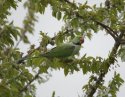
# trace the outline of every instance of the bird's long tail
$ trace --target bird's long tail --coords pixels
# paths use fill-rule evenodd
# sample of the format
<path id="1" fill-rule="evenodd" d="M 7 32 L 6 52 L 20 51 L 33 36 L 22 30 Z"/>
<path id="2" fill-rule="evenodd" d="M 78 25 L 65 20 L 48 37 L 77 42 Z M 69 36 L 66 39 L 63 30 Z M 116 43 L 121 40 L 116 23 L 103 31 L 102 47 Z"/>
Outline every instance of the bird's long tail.
<path id="1" fill-rule="evenodd" d="M 31 57 L 25 56 L 18 60 L 17 61 L 16 63 L 19 64 L 23 63 L 24 61 L 28 59 L 39 58 L 42 56 L 40 55 L 39 55 L 35 57 Z"/>

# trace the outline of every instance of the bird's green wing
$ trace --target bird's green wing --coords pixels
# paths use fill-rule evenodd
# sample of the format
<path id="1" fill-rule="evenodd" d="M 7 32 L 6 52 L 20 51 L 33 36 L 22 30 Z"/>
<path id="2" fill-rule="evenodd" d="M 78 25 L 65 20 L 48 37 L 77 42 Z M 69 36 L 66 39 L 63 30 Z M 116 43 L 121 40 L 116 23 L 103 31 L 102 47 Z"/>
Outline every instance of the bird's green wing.
<path id="1" fill-rule="evenodd" d="M 42 54 L 42 56 L 50 58 L 54 58 L 54 57 L 58 58 L 62 58 L 71 56 L 75 48 L 76 47 L 72 44 L 63 44 L 61 45 L 60 45 L 50 50 L 49 52 Z"/>

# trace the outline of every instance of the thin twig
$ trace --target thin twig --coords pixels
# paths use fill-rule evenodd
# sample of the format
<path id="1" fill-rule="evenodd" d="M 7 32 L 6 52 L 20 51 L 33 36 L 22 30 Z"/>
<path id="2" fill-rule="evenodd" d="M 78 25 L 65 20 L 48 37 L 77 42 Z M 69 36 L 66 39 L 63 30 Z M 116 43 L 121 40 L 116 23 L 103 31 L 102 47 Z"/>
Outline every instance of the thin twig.
<path id="1" fill-rule="evenodd" d="M 33 81 L 34 81 L 39 77 L 40 71 L 40 69 L 37 74 L 30 80 L 29 81 L 19 92 L 20 94 L 25 91 L 26 91 Z"/>
<path id="2" fill-rule="evenodd" d="M 38 47 L 37 48 L 33 50 L 29 53 L 17 61 L 16 64 L 20 64 L 24 62 L 24 60 L 25 60 L 35 51 L 40 49 L 40 46 Z"/>
<path id="3" fill-rule="evenodd" d="M 117 40 L 117 38 L 114 33 L 117 33 L 111 29 L 111 28 L 104 24 L 96 20 L 92 20 L 102 27 L 107 30 L 107 34 L 108 33 L 113 37 L 116 42 Z M 112 32 L 113 32 L 113 33 L 112 34 Z"/>

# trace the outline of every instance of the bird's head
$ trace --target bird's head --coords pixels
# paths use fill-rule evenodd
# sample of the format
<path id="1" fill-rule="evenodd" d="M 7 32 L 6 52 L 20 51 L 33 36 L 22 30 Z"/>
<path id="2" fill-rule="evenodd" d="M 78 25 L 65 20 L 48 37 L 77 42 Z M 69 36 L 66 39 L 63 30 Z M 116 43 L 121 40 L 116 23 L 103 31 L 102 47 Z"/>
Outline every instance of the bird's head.
<path id="1" fill-rule="evenodd" d="M 82 36 L 76 36 L 72 41 L 73 44 L 78 45 L 82 45 L 80 44 L 84 43 L 84 37 Z"/>

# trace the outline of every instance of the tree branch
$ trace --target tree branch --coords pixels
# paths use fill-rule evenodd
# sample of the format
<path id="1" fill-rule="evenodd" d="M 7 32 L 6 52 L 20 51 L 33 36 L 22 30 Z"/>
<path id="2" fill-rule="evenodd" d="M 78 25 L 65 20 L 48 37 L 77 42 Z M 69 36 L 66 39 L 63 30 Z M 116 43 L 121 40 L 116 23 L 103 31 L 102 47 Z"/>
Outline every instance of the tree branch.
<path id="1" fill-rule="evenodd" d="M 92 20 L 105 29 L 104 29 L 107 30 L 107 33 L 109 33 L 114 38 L 115 41 L 117 41 L 117 37 L 116 36 L 118 36 L 115 31 L 106 25 L 96 20 Z M 116 35 L 116 36 L 115 36 Z"/>
<path id="2" fill-rule="evenodd" d="M 21 59 L 17 60 L 16 64 L 20 64 L 24 62 L 24 60 L 25 60 L 35 51 L 40 49 L 40 46 L 38 47 L 37 48 L 33 50 L 29 53 L 23 57 Z"/>
<path id="3" fill-rule="evenodd" d="M 110 27 L 98 21 L 93 19 L 93 17 L 92 17 L 89 19 L 96 23 L 102 27 L 106 30 L 107 30 L 107 33 L 111 35 L 114 39 L 116 41 L 117 41 L 117 37 L 118 37 L 117 33 Z M 67 0 L 64 1 L 67 2 L 70 6 L 75 8 L 78 9 L 78 7 L 73 3 Z M 75 15 L 81 19 L 83 19 L 83 15 L 82 17 L 78 12 L 74 12 L 74 14 L 77 14 Z M 67 10 L 64 11 L 69 12 Z"/>
<path id="4" fill-rule="evenodd" d="M 29 81 L 19 92 L 20 94 L 25 91 L 26 91 L 33 81 L 34 81 L 39 77 L 40 71 L 40 69 L 37 74 L 30 80 Z"/>
<path id="5" fill-rule="evenodd" d="M 125 44 L 125 40 L 121 40 L 120 42 L 121 44 Z"/>
<path id="6" fill-rule="evenodd" d="M 93 86 L 94 87 L 91 87 L 89 94 L 88 93 L 87 97 L 93 97 L 94 94 L 99 86 L 99 84 L 100 86 L 102 81 L 103 83 L 103 79 L 107 73 L 109 68 L 111 65 L 112 64 L 116 63 L 115 62 L 115 59 L 117 51 L 120 45 L 120 44 L 121 43 L 116 41 L 112 50 L 109 56 L 109 58 L 107 58 L 107 60 L 102 63 L 108 66 L 107 71 L 105 71 L 101 72 L 101 73 L 98 78 L 96 82 Z M 120 40 L 123 36 L 123 33 L 122 32 L 119 36 Z"/>
<path id="7" fill-rule="evenodd" d="M 70 1 L 66 0 L 65 0 L 64 1 L 69 4 L 73 7 L 78 8 L 74 2 L 74 0 L 72 4 Z"/>

